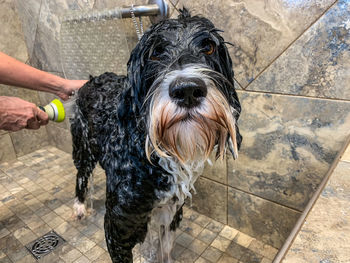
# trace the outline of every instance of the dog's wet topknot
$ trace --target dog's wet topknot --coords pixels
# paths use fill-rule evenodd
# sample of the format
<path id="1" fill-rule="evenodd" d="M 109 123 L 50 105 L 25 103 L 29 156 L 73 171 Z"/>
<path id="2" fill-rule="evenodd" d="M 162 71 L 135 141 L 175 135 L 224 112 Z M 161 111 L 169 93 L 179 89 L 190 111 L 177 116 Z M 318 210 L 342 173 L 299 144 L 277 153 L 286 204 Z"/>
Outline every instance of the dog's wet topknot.
<path id="1" fill-rule="evenodd" d="M 191 17 L 191 13 L 190 12 L 187 8 L 183 7 L 182 9 L 179 9 L 180 14 L 178 15 L 178 19 L 187 19 Z"/>

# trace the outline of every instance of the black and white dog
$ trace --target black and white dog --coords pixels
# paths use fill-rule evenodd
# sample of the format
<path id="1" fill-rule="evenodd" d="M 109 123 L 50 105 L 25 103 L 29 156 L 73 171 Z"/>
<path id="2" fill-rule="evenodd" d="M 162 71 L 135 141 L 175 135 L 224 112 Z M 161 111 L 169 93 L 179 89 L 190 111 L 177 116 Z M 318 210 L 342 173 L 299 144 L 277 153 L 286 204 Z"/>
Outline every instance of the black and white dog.
<path id="1" fill-rule="evenodd" d="M 185 8 L 178 18 L 166 20 L 152 26 L 144 35 L 131 54 L 127 76 L 118 76 L 112 73 L 106 73 L 92 79 L 79 90 L 76 102 L 75 116 L 71 120 L 71 130 L 73 138 L 73 156 L 75 165 L 78 171 L 77 177 L 75 209 L 78 217 L 84 216 L 85 211 L 84 204 L 89 177 L 98 161 L 106 173 L 106 197 L 105 232 L 108 249 L 113 262 L 120 263 L 133 262 L 132 250 L 136 243 L 148 243 L 147 262 L 171 262 L 170 253 L 172 248 L 176 230 L 182 218 L 182 208 L 185 198 L 191 196 L 191 190 L 211 152 L 215 150 L 217 158 L 223 158 L 228 148 L 235 158 L 242 138 L 236 123 L 241 109 L 234 87 L 232 63 L 224 41 L 219 32 L 208 19 L 196 16 L 191 17 Z"/>

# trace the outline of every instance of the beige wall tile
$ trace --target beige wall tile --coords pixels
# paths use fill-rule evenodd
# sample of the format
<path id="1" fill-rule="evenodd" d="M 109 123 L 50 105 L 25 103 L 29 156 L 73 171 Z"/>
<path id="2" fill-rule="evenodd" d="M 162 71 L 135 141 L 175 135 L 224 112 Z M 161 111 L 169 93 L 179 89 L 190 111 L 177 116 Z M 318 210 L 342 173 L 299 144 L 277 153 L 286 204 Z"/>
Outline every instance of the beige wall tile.
<path id="1" fill-rule="evenodd" d="M 12 139 L 15 151 L 17 156 L 21 156 L 39 149 L 45 146 L 49 146 L 49 141 L 47 133 L 45 127 L 42 127 L 38 130 L 30 130 L 24 129 L 10 134 L 10 135 Z"/>
<path id="2" fill-rule="evenodd" d="M 4 134 L 0 135 L 0 163 L 7 161 L 14 160 L 16 159 L 16 155 L 12 142 L 11 138 L 9 134 Z"/>
<path id="3" fill-rule="evenodd" d="M 229 187 L 228 194 L 228 224 L 234 228 L 248 235 L 274 247 L 279 248 L 288 236 L 290 232 L 300 215 L 300 213 L 296 211 L 258 197 L 239 191 Z M 248 241 L 245 238 L 242 242 Z M 244 243 L 248 246 L 250 243 Z"/>
<path id="4" fill-rule="evenodd" d="M 193 208 L 200 213 L 205 215 L 218 221 L 223 223 L 227 223 L 227 186 L 220 184 L 208 179 L 200 177 L 195 184 L 195 187 L 197 191 L 197 194 L 193 194 Z"/>

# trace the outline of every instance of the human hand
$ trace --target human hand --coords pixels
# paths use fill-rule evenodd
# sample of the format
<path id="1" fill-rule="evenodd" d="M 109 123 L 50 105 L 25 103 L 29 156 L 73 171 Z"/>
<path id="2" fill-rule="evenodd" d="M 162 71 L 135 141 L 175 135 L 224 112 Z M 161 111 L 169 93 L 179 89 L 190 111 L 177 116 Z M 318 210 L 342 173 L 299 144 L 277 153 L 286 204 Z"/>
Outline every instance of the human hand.
<path id="1" fill-rule="evenodd" d="M 71 96 L 87 82 L 87 80 L 71 80 L 65 79 L 63 84 L 61 88 L 56 94 L 58 96 L 63 100 L 68 100 L 70 97 Z"/>
<path id="2" fill-rule="evenodd" d="M 48 116 L 45 112 L 41 110 L 34 104 L 18 98 L 12 97 L 0 96 L 0 128 L 9 131 L 17 131 L 24 128 L 31 129 L 39 129 L 41 125 L 46 125 L 48 122 Z"/>

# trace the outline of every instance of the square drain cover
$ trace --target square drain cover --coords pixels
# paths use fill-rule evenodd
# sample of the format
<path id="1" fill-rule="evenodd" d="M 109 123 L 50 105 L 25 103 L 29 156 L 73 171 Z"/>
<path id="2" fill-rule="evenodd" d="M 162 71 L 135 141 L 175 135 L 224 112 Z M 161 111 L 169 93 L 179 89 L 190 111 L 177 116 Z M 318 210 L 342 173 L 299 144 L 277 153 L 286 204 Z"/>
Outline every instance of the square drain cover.
<path id="1" fill-rule="evenodd" d="M 39 238 L 33 241 L 26 245 L 26 247 L 33 256 L 37 259 L 39 259 L 48 254 L 52 252 L 55 248 L 59 246 L 65 242 L 65 240 L 54 231 L 53 230 Z"/>

